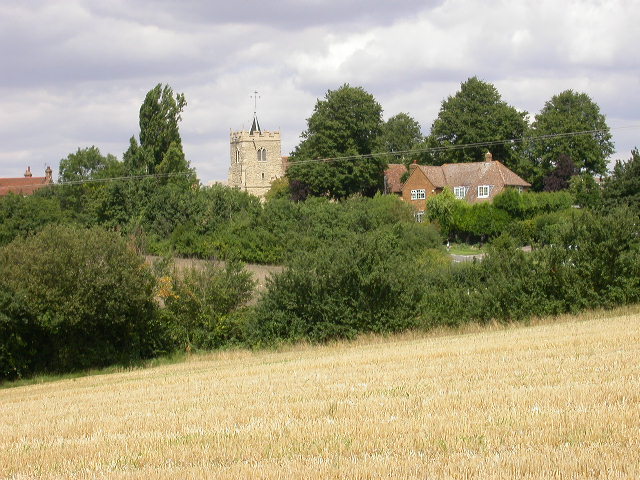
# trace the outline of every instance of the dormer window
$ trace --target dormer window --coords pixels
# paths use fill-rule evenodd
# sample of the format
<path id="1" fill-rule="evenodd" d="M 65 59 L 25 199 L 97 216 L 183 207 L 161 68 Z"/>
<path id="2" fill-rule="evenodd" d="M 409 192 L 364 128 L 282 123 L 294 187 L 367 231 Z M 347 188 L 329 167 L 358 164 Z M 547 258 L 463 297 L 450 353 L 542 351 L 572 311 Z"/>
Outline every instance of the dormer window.
<path id="1" fill-rule="evenodd" d="M 490 193 L 490 185 L 481 185 L 477 187 L 477 198 L 488 198 Z"/>
<path id="2" fill-rule="evenodd" d="M 267 160 L 267 153 L 265 148 L 259 148 L 257 151 L 257 160 L 260 161 L 266 162 Z"/>

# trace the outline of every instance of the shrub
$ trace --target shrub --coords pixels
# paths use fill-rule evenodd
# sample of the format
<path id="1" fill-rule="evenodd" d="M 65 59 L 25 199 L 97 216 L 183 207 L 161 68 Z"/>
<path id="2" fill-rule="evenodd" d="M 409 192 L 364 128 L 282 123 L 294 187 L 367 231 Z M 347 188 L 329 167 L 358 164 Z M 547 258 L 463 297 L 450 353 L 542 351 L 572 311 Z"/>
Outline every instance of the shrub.
<path id="1" fill-rule="evenodd" d="M 142 258 L 135 253 L 118 234 L 97 228 L 85 229 L 63 226 L 48 226 L 35 235 L 27 238 L 19 238 L 0 250 L 0 273 L 6 286 L 14 295 L 18 304 L 4 303 L 4 315 L 20 338 L 30 338 L 28 347 L 37 353 L 24 356 L 29 359 L 28 365 L 22 367 L 26 375 L 45 365 L 48 371 L 66 371 L 126 362 L 153 355 L 161 346 L 161 332 L 155 321 L 155 305 L 153 299 L 154 280 Z"/>
<path id="2" fill-rule="evenodd" d="M 316 342 L 339 338 L 352 338 L 363 332 L 390 332 L 405 329 L 416 324 L 418 304 L 423 292 L 419 265 L 415 258 L 421 251 L 434 246 L 433 238 L 439 245 L 440 241 L 436 234 L 417 235 L 417 230 L 406 231 L 399 227 L 390 227 L 363 234 L 354 234 L 341 243 L 333 243 L 316 252 L 302 253 L 293 259 L 288 269 L 269 279 L 266 292 L 259 301 L 249 329 L 250 339 L 256 346 L 280 341 L 305 339 Z M 404 235 L 411 239 L 409 247 Z M 427 231 L 433 227 L 419 227 Z"/>
<path id="3" fill-rule="evenodd" d="M 250 274 L 237 262 L 228 262 L 224 269 L 209 263 L 204 269 L 191 268 L 181 273 L 174 271 L 172 276 L 164 276 L 160 278 L 158 295 L 164 302 L 162 317 L 168 329 L 173 344 L 176 348 L 189 350 L 217 348 L 227 344 L 241 342 L 243 338 L 243 318 L 240 309 L 251 297 L 255 284 Z"/>

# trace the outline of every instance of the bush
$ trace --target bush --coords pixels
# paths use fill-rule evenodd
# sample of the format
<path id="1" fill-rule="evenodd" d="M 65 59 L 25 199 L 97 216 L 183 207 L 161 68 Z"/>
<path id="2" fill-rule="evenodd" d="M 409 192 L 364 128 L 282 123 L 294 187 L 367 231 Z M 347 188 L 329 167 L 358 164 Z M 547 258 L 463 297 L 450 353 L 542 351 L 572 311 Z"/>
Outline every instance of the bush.
<path id="1" fill-rule="evenodd" d="M 251 297 L 255 284 L 250 274 L 238 262 L 229 262 L 224 269 L 209 263 L 204 269 L 191 268 L 179 274 L 175 269 L 172 276 L 165 275 L 160 278 L 158 295 L 164 302 L 162 317 L 167 327 L 174 347 L 185 350 L 218 348 L 225 345 L 242 342 L 244 338 L 243 325 L 243 315 L 239 310 Z"/>
<path id="2" fill-rule="evenodd" d="M 29 361 L 21 362 L 19 375 L 26 375 L 41 369 L 57 372 L 128 362 L 153 355 L 161 348 L 161 330 L 156 322 L 153 292 L 155 281 L 141 257 L 134 252 L 118 234 L 97 228 L 83 229 L 65 226 L 48 226 L 34 236 L 17 239 L 0 250 L 0 272 L 6 287 L 15 297 L 14 302 L 3 301 L 4 328 L 10 330 L 12 334 L 26 340 L 20 355 Z"/>
<path id="3" fill-rule="evenodd" d="M 49 224 L 57 224 L 69 221 L 65 212 L 61 209 L 60 202 L 55 198 L 49 198 L 52 194 L 48 191 L 25 197 L 19 195 L 11 194 L 0 197 L 0 246 L 7 244 L 17 237 L 37 233 Z"/>
<path id="4" fill-rule="evenodd" d="M 521 193 L 514 189 L 508 188 L 495 197 L 493 202 L 493 206 L 508 213 L 512 217 L 516 219 L 528 219 L 540 214 L 554 212 L 570 208 L 574 200 L 572 195 L 568 191 L 552 192 L 531 192 Z"/>
<path id="5" fill-rule="evenodd" d="M 418 304 L 423 292 L 419 265 L 414 259 L 424 250 L 440 243 L 439 237 L 432 232 L 421 236 L 418 230 L 404 230 L 400 227 L 390 227 L 363 234 L 354 234 L 341 243 L 333 243 L 315 252 L 298 254 L 284 272 L 269 279 L 266 292 L 259 301 L 249 329 L 250 340 L 257 346 L 285 340 L 292 341 L 303 339 L 317 342 L 340 338 L 352 338 L 363 332 L 389 332 L 402 330 L 416 325 Z M 433 227 L 420 227 L 425 233 Z"/>
<path id="6" fill-rule="evenodd" d="M 451 266 L 443 269 L 426 271 L 424 275 L 425 291 L 421 304 L 421 324 L 426 327 L 441 325 L 457 326 L 469 321 L 486 322 L 492 320 L 507 321 L 579 311 L 589 308 L 607 308 L 640 301 L 640 218 L 629 210 L 617 210 L 603 217 L 589 212 L 573 212 L 546 226 L 547 243 L 527 254 L 518 249 L 516 241 L 508 236 L 503 236 L 494 241 L 486 257 L 480 262 Z"/>

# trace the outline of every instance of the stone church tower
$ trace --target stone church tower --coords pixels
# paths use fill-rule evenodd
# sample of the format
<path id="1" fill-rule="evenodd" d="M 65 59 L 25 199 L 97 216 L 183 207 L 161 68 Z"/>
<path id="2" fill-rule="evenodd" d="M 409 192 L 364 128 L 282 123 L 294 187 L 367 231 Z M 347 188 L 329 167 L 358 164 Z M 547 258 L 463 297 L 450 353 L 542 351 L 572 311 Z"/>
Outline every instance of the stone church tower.
<path id="1" fill-rule="evenodd" d="M 265 131 L 261 130 L 257 117 L 254 112 L 253 124 L 250 131 L 238 131 L 230 133 L 230 166 L 228 180 L 228 186 L 237 187 L 261 198 L 269 191 L 272 181 L 284 175 L 284 167 L 281 152 L 281 140 L 279 131 Z"/>

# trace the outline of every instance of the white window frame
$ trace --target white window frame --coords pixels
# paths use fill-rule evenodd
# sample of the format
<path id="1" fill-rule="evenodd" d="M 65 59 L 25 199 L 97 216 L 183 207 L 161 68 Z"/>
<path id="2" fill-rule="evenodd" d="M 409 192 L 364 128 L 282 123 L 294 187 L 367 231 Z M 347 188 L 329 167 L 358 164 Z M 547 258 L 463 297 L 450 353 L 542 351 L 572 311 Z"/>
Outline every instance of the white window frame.
<path id="1" fill-rule="evenodd" d="M 491 190 L 490 185 L 479 185 L 477 188 L 477 198 L 488 198 Z"/>
<path id="2" fill-rule="evenodd" d="M 466 196 L 469 187 L 463 186 L 458 186 L 454 187 L 454 196 L 458 199 L 464 199 Z"/>
<path id="3" fill-rule="evenodd" d="M 420 210 L 422 211 L 419 211 L 414 214 L 415 220 L 418 223 L 422 223 L 424 220 L 424 210 Z"/>
<path id="4" fill-rule="evenodd" d="M 426 190 L 424 189 L 414 189 L 412 190 L 411 191 L 411 200 L 422 200 L 426 199 Z"/>

